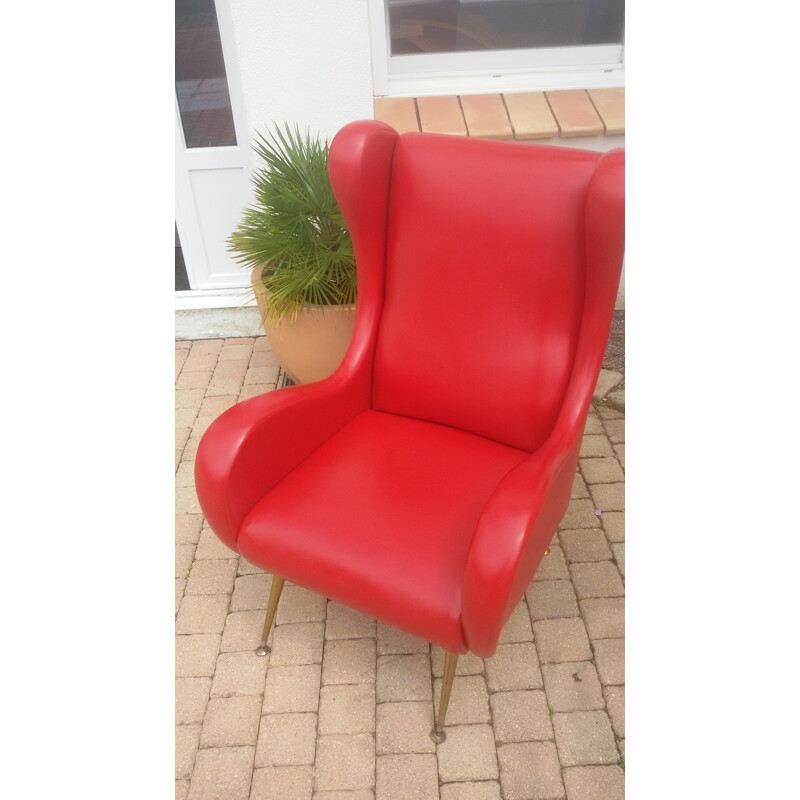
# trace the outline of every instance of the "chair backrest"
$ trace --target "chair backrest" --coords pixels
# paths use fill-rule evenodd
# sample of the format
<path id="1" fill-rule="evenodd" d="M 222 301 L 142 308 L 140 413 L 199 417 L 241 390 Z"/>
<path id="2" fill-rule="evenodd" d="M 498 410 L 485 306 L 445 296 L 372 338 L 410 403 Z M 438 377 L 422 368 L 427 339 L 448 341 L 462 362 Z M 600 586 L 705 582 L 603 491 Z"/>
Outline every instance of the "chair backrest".
<path id="1" fill-rule="evenodd" d="M 388 216 L 384 307 L 380 319 L 374 360 L 372 404 L 376 409 L 456 427 L 530 452 L 545 440 L 555 421 L 569 380 L 579 334 L 585 287 L 585 204 L 588 186 L 600 153 L 558 147 L 495 142 L 413 133 L 398 138 L 392 162 Z"/>

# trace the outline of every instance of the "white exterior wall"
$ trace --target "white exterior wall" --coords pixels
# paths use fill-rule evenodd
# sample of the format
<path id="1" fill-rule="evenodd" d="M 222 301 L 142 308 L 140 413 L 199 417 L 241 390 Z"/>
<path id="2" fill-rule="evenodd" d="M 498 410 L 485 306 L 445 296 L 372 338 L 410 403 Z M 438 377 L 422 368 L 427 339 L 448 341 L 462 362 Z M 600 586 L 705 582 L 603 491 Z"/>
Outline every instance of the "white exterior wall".
<path id="1" fill-rule="evenodd" d="M 353 120 L 373 117 L 371 55 L 367 0 L 230 0 L 247 119 L 251 136 L 274 122 L 296 123 L 330 138 L 342 127 Z"/>

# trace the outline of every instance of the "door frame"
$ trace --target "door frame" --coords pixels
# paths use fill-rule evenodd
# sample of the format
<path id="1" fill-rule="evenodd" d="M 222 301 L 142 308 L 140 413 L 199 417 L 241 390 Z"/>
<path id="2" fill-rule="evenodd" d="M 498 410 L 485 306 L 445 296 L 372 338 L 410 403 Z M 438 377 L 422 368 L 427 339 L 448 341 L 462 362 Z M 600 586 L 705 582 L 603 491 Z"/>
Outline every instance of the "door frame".
<path id="1" fill-rule="evenodd" d="M 209 282 L 210 268 L 192 187 L 191 173 L 203 170 L 226 169 L 242 169 L 249 178 L 252 165 L 252 158 L 241 76 L 236 48 L 230 0 L 214 0 L 237 144 L 233 146 L 198 148 L 186 148 L 176 92 L 174 97 L 175 113 L 175 219 L 190 285 L 195 288 L 200 283 Z M 248 272 L 236 266 L 236 277 L 228 281 L 221 281 L 212 288 L 196 288 L 175 292 L 175 309 L 239 307 L 243 301 L 243 291 L 249 284 Z"/>

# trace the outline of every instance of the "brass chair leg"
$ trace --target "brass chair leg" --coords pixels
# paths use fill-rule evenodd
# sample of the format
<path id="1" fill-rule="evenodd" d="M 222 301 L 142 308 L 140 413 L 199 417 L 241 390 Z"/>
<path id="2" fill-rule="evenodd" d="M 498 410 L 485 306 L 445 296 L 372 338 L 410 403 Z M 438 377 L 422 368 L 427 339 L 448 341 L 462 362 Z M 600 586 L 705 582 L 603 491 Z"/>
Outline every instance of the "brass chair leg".
<path id="1" fill-rule="evenodd" d="M 446 733 L 444 730 L 444 725 L 445 717 L 449 700 L 458 657 L 458 655 L 447 650 L 445 658 L 444 670 L 438 716 L 433 729 L 430 735 L 432 740 L 437 744 L 444 742 L 446 738 Z"/>
<path id="2" fill-rule="evenodd" d="M 265 656 L 269 653 L 271 649 L 267 644 L 267 640 L 270 632 L 285 579 L 274 575 L 273 577 L 261 642 L 254 652 L 260 656 Z"/>

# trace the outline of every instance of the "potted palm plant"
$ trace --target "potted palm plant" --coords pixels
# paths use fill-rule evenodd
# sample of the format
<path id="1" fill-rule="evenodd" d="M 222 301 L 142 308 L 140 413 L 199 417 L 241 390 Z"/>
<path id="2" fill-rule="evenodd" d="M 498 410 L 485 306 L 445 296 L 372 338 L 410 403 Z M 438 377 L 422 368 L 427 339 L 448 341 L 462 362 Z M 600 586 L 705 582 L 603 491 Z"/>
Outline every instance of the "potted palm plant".
<path id="1" fill-rule="evenodd" d="M 279 362 L 296 383 L 306 383 L 328 377 L 341 363 L 352 335 L 354 321 L 357 283 L 352 241 L 332 190 L 327 169 L 329 144 L 286 124 L 282 128 L 276 125 L 265 135 L 257 134 L 253 148 L 261 163 L 254 173 L 255 202 L 244 210 L 241 222 L 228 240 L 229 249 L 239 263 L 251 269 L 251 283 L 270 344 Z"/>

